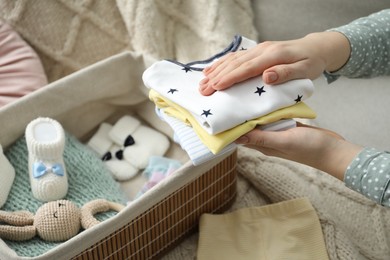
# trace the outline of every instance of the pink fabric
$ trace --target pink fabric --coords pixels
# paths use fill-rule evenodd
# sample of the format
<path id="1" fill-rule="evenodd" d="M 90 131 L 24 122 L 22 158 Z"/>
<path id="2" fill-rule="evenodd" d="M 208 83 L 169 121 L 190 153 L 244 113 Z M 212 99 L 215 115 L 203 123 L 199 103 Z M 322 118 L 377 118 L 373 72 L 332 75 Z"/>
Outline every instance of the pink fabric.
<path id="1" fill-rule="evenodd" d="M 47 84 L 47 78 L 40 60 L 36 52 L 8 25 L 0 20 L 0 106 L 3 106 Z"/>

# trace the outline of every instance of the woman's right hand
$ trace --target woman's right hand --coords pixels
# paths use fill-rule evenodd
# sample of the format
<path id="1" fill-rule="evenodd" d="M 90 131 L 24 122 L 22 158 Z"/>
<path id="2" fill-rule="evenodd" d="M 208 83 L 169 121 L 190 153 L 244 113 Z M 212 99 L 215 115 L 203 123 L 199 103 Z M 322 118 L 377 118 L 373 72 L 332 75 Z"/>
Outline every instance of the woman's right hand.
<path id="1" fill-rule="evenodd" d="M 336 32 L 323 32 L 319 33 L 313 33 L 297 40 L 268 42 L 261 43 L 250 49 L 230 53 L 210 66 L 204 69 L 205 78 L 200 83 L 199 89 L 202 95 L 210 95 L 216 91 L 228 88 L 237 83 L 262 74 L 263 81 L 267 84 L 276 85 L 294 79 L 300 79 L 305 78 L 314 79 L 320 76 L 325 70 L 330 71 L 335 71 L 344 65 L 348 59 L 350 54 L 350 47 L 347 38 L 340 33 Z"/>

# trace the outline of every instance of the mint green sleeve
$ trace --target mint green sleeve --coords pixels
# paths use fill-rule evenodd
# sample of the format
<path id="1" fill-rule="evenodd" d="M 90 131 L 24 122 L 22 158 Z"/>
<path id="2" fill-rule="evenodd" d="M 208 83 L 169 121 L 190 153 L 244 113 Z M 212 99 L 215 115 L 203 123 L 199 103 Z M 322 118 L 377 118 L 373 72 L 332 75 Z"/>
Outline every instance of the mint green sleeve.
<path id="1" fill-rule="evenodd" d="M 364 148 L 354 159 L 348 167 L 344 176 L 344 181 L 346 186 L 362 194 L 368 198 L 383 206 L 390 207 L 390 189 L 389 185 L 390 181 L 390 152 L 386 152 L 380 151 L 374 148 Z"/>
<path id="2" fill-rule="evenodd" d="M 343 67 L 337 71 L 331 73 L 326 71 L 324 74 L 329 83 L 335 80 L 340 76 L 344 76 L 350 78 L 366 78 L 384 75 L 390 75 L 390 9 L 386 9 L 368 16 L 360 18 L 346 25 L 328 30 L 329 31 L 336 31 L 341 33 L 347 37 L 350 43 L 351 49 L 351 54 L 349 59 Z"/>

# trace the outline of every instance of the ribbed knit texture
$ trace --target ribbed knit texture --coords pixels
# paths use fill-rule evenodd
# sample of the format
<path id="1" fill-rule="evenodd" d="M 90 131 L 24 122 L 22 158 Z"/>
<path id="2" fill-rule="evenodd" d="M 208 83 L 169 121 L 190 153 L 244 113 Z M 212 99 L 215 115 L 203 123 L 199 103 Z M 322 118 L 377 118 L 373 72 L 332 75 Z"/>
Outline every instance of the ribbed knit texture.
<path id="1" fill-rule="evenodd" d="M 45 160 L 55 160 L 61 158 L 64 148 L 64 141 L 65 143 L 64 135 L 64 131 L 61 125 L 57 121 L 50 118 L 41 117 L 35 119 L 28 124 L 26 128 L 25 134 L 27 142 L 27 146 L 29 151 L 36 159 Z M 34 134 L 34 130 L 37 125 L 42 123 L 49 124 L 55 129 L 56 134 L 56 138 L 53 140 L 42 142 L 38 141 Z"/>
<path id="2" fill-rule="evenodd" d="M 72 201 L 79 207 L 94 199 L 104 198 L 111 201 L 125 204 L 126 200 L 124 195 L 120 190 L 119 184 L 113 178 L 101 160 L 88 148 L 71 135 L 65 133 L 65 141 L 64 160 L 68 174 L 69 188 L 67 195 L 64 199 Z M 30 187 L 28 168 L 28 153 L 24 135 L 5 152 L 5 154 L 15 169 L 16 173 L 15 179 L 7 201 L 2 209 L 8 211 L 27 210 L 34 213 L 44 203 L 35 199 L 32 195 Z M 37 237 L 31 240 L 22 242 L 18 242 L 6 241 L 7 245 L 16 252 L 19 256 L 37 256 L 42 254 L 57 245 L 57 243 L 44 241 Z M 113 212 L 103 214 L 99 214 L 98 219 L 103 220 L 116 213 Z"/>
<path id="3" fill-rule="evenodd" d="M 63 160 L 63 154 L 65 142 L 65 136 L 64 131 L 60 123 L 51 118 L 43 117 L 38 117 L 29 123 L 26 128 L 25 134 L 29 157 L 29 169 L 31 189 L 35 198 L 45 202 L 62 199 L 67 194 L 68 184 L 67 175 Z M 40 163 L 44 164 L 49 163 L 57 164 L 61 166 L 63 170 L 63 176 L 58 176 L 52 173 L 46 174 L 38 178 L 33 176 L 34 174 L 33 165 L 36 163 Z M 39 141 L 39 134 L 35 133 L 39 125 L 45 125 L 45 133 L 49 133 L 49 136 L 55 132 L 55 136 L 51 136 L 51 140 Z"/>

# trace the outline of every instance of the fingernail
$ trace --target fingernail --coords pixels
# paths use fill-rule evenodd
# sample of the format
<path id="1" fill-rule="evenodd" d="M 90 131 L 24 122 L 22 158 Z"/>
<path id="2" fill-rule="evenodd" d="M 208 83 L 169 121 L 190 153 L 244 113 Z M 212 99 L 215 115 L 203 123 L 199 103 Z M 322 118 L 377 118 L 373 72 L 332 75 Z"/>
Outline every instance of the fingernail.
<path id="1" fill-rule="evenodd" d="M 203 85 L 207 83 L 209 80 L 207 77 L 205 78 L 204 78 L 198 83 L 202 85 Z"/>
<path id="2" fill-rule="evenodd" d="M 266 83 L 270 83 L 275 82 L 278 78 L 278 77 L 277 73 L 273 72 L 267 72 L 265 76 L 266 78 Z"/>
<path id="3" fill-rule="evenodd" d="M 244 135 L 244 136 L 239 137 L 235 142 L 236 143 L 241 144 L 245 144 L 249 142 L 249 138 L 248 137 Z"/>

